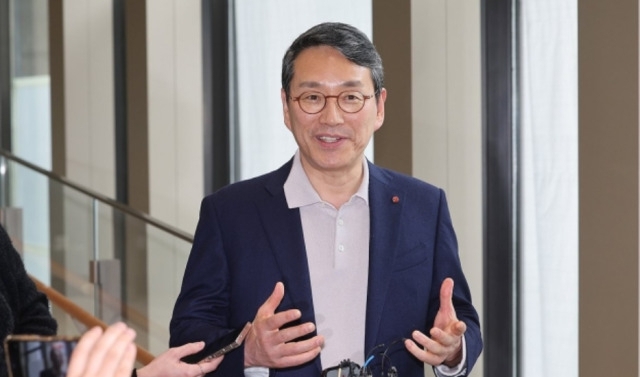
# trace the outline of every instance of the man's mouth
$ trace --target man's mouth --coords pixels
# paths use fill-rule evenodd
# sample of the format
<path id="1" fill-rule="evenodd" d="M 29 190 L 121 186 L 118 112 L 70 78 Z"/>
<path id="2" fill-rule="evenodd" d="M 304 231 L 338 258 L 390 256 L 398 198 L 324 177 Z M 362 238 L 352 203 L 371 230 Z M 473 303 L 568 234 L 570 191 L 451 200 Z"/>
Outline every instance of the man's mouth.
<path id="1" fill-rule="evenodd" d="M 322 141 L 328 143 L 334 143 L 340 140 L 340 138 L 339 137 L 323 136 L 319 136 L 321 137 L 317 137 Z"/>

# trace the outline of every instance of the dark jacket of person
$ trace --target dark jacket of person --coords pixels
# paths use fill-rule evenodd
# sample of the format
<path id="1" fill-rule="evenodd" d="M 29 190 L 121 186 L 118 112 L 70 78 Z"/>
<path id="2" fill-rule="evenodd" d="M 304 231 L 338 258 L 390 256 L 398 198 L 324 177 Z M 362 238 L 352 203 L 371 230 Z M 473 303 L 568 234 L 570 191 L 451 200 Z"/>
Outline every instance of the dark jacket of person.
<path id="1" fill-rule="evenodd" d="M 189 342 L 203 340 L 208 343 L 232 329 L 240 327 L 253 319 L 258 309 L 270 295 L 276 282 L 284 282 L 285 293 L 277 312 L 295 308 L 301 310 L 302 316 L 296 323 L 316 322 L 312 299 L 310 277 L 299 208 L 289 209 L 283 187 L 293 165 L 291 160 L 278 170 L 262 176 L 227 186 L 203 200 L 197 229 L 185 273 L 181 292 L 176 302 L 170 325 L 170 346 L 175 347 Z M 401 337 L 409 337 L 415 328 L 428 335 L 440 306 L 439 298 L 441 283 L 447 276 L 454 279 L 453 302 L 458 318 L 466 323 L 467 376 L 479 356 L 483 346 L 478 315 L 471 302 L 471 294 L 459 260 L 457 242 L 443 191 L 417 179 L 378 167 L 369 163 L 370 236 L 367 308 L 364 316 L 365 326 L 364 352 L 371 355 L 378 345 L 388 344 Z M 424 364 L 400 346 L 385 351 L 387 362 L 392 361 L 400 377 L 424 377 Z M 227 354 L 213 376 L 243 376 L 244 351 L 242 347 Z M 283 369 L 272 369 L 270 376 L 287 377 L 319 377 L 323 368 L 318 357 L 304 365 Z M 381 366 L 376 359 L 371 367 L 376 377 Z"/>
<path id="2" fill-rule="evenodd" d="M 28 276 L 20 256 L 14 247 L 5 229 L 0 226 L 0 338 L 3 342 L 6 337 L 11 334 L 25 334 L 54 335 L 57 330 L 57 324 L 50 312 L 47 297 L 36 289 L 34 282 Z M 4 343 L 0 349 L 0 377 L 4 377 L 8 375 L 4 352 Z"/>

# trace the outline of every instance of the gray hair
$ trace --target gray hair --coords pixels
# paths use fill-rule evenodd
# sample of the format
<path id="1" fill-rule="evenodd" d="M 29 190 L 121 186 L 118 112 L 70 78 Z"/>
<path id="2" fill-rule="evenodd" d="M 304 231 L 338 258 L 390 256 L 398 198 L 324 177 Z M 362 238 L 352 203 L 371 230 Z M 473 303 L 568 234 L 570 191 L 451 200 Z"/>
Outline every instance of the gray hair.
<path id="1" fill-rule="evenodd" d="M 350 61 L 356 64 L 370 69 L 376 97 L 378 98 L 384 83 L 384 76 L 382 60 L 374 45 L 362 31 L 348 24 L 332 22 L 327 22 L 316 25 L 299 36 L 291 45 L 283 57 L 282 68 L 282 87 L 288 97 L 290 93 L 290 86 L 294 73 L 294 62 L 298 55 L 307 48 L 319 46 L 327 46 L 335 48 Z"/>

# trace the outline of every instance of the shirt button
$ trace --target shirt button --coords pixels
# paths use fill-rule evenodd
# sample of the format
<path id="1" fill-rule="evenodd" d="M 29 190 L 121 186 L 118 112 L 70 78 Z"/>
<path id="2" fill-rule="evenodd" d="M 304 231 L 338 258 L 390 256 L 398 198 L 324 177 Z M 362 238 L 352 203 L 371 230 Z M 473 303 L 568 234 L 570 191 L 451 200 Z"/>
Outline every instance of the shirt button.
<path id="1" fill-rule="evenodd" d="M 338 248 L 339 251 L 342 252 L 344 251 L 344 247 L 343 245 L 339 245 Z"/>
<path id="2" fill-rule="evenodd" d="M 342 226 L 344 223 L 343 219 L 338 219 L 338 225 Z"/>

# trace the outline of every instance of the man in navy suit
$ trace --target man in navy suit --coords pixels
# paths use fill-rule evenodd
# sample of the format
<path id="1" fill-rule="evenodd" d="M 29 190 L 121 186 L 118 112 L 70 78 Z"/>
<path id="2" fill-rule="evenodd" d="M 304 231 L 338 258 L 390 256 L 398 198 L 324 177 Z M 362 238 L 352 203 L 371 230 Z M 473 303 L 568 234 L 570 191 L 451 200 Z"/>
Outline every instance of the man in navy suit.
<path id="1" fill-rule="evenodd" d="M 443 191 L 420 180 L 372 165 L 363 154 L 375 131 L 382 126 L 387 93 L 383 85 L 382 59 L 366 35 L 351 26 L 338 23 L 323 23 L 308 30 L 295 40 L 283 58 L 281 97 L 285 122 L 299 146 L 293 158 L 275 172 L 227 186 L 203 200 L 192 249 L 170 325 L 172 347 L 201 339 L 209 343 L 231 330 L 252 321 L 252 327 L 242 346 L 228 353 L 213 376 L 290 376 L 313 377 L 349 358 L 376 376 L 424 377 L 424 365 L 431 365 L 439 376 L 468 376 L 482 349 L 479 321 L 460 263 L 455 236 Z"/>

